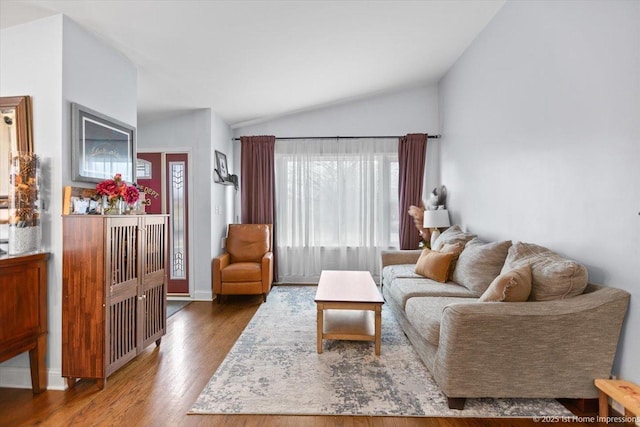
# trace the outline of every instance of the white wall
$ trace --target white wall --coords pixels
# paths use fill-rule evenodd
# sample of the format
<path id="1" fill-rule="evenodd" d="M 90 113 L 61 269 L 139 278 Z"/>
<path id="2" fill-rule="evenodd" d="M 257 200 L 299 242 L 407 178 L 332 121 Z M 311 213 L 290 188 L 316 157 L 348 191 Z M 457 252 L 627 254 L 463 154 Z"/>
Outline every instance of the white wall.
<path id="1" fill-rule="evenodd" d="M 42 221 L 43 236 L 42 243 L 44 248 L 52 252 L 48 267 L 48 296 L 49 300 L 48 321 L 49 330 L 47 360 L 50 386 L 56 381 L 60 382 L 61 366 L 61 327 L 61 248 L 60 241 L 61 235 L 59 215 L 61 211 L 61 197 L 57 197 L 57 190 L 62 188 L 61 150 L 62 142 L 62 16 L 57 16 L 9 28 L 0 31 L 0 96 L 28 95 L 32 97 L 33 111 L 33 128 L 34 150 L 41 157 L 43 184 L 41 190 L 47 209 L 43 212 Z M 0 365 L 0 386 L 9 387 L 30 387 L 29 366 L 28 354 L 25 353 Z"/>
<path id="2" fill-rule="evenodd" d="M 70 102 L 76 102 L 132 125 L 136 125 L 136 99 L 137 77 L 135 68 L 131 62 L 66 17 L 57 15 L 6 29 L 1 32 L 0 83 L 0 95 L 29 95 L 33 97 L 34 142 L 35 152 L 43 158 L 44 195 L 48 208 L 43 219 L 43 247 L 51 253 L 49 264 L 48 324 L 49 328 L 47 360 L 49 389 L 63 389 L 64 385 L 61 375 L 62 222 L 62 190 L 64 185 L 70 185 L 91 187 L 93 184 L 71 183 L 70 158 Z M 0 367 L 0 386 L 30 387 L 29 360 L 24 354 L 7 362 Z"/>
<path id="3" fill-rule="evenodd" d="M 488 240 L 509 239 L 538 243 L 584 263 L 588 268 L 591 282 L 622 288 L 633 294 L 614 370 L 621 377 L 640 383 L 640 368 L 636 362 L 640 350 L 640 262 L 640 170 L 637 166 L 640 154 L 640 1 L 547 2 L 519 1 L 507 3 L 440 82 L 441 146 L 441 177 L 448 190 L 448 204 L 454 221 Z"/>
<path id="4" fill-rule="evenodd" d="M 377 136 L 404 135 L 408 133 L 423 133 L 436 134 L 440 133 L 438 109 L 438 88 L 434 85 L 430 85 L 367 98 L 276 118 L 256 124 L 243 126 L 234 129 L 234 136 L 271 135 L 278 137 L 338 136 Z M 438 161 L 439 140 L 430 139 L 428 143 L 425 179 L 423 191 L 426 199 L 430 191 L 439 184 L 439 168 Z M 235 168 L 240 171 L 240 145 L 238 141 L 234 147 L 237 161 Z"/>
<path id="5" fill-rule="evenodd" d="M 222 253 L 221 242 L 223 237 L 227 235 L 228 224 L 240 222 L 235 219 L 239 214 L 235 210 L 236 203 L 240 201 L 240 192 L 232 186 L 213 183 L 213 168 L 216 163 L 215 156 L 215 150 L 219 151 L 227 156 L 228 165 L 234 165 L 236 161 L 233 150 L 232 130 L 224 121 L 212 113 L 211 128 L 211 151 L 210 162 L 211 166 L 206 172 L 210 184 L 211 204 L 211 230 L 210 237 L 209 280 L 203 285 L 200 299 L 213 299 L 210 278 L 210 263 L 212 258 Z M 229 173 L 239 174 L 239 167 L 235 169 L 229 169 Z"/>
<path id="6" fill-rule="evenodd" d="M 211 259 L 221 253 L 220 240 L 226 233 L 226 224 L 233 220 L 233 211 L 227 212 L 227 208 L 233 208 L 233 202 L 228 202 L 226 193 L 230 187 L 214 184 L 212 175 L 215 149 L 227 153 L 228 161 L 232 161 L 231 144 L 231 129 L 209 109 L 203 109 L 174 114 L 174 117 L 168 117 L 141 124 L 138 130 L 138 151 L 189 152 L 190 170 L 189 174 L 191 207 L 190 214 L 190 254 L 191 258 L 190 281 L 190 294 L 196 300 L 212 300 L 211 281 Z"/>

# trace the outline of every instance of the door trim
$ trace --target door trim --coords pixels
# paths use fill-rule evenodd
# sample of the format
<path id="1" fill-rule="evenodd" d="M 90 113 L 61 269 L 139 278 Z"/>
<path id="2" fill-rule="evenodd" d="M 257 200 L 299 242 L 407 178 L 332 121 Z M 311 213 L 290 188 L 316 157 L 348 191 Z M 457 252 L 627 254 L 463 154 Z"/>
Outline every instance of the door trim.
<path id="1" fill-rule="evenodd" d="M 166 158 L 165 154 L 175 154 L 186 153 L 189 166 L 187 173 L 189 185 L 188 188 L 188 197 L 190 205 L 188 211 L 188 249 L 189 253 L 188 270 L 188 274 L 189 278 L 188 283 L 189 289 L 188 298 L 193 299 L 195 290 L 194 277 L 194 238 L 193 233 L 194 225 L 194 210 L 192 201 L 194 196 L 193 192 L 194 182 L 192 160 L 192 155 L 193 149 L 190 147 L 173 147 L 169 148 L 165 147 L 146 147 L 142 148 L 137 148 L 136 153 L 161 153 L 163 165 L 166 165 Z M 162 198 L 163 213 L 166 209 L 166 191 L 163 191 Z M 162 182 L 166 184 L 165 167 L 163 167 L 162 176 Z M 168 297 L 179 296 L 186 299 L 186 294 L 173 294 Z"/>

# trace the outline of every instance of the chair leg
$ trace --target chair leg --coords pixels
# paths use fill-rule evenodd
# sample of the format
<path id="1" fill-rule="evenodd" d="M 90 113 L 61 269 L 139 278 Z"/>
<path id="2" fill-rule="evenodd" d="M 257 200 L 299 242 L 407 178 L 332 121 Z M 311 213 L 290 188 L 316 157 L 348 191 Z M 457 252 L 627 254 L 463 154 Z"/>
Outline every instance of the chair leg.
<path id="1" fill-rule="evenodd" d="M 267 300 L 267 294 L 265 293 L 261 294 L 263 295 L 263 302 L 266 302 Z"/>
<path id="2" fill-rule="evenodd" d="M 217 304 L 221 304 L 222 295 L 220 294 L 216 294 L 215 297 Z"/>

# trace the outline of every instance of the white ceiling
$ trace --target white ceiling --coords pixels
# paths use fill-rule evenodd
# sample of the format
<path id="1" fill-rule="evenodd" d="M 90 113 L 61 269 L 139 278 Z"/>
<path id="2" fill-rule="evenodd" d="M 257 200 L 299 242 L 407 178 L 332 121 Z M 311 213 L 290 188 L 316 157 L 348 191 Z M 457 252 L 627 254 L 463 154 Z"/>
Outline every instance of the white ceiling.
<path id="1" fill-rule="evenodd" d="M 0 0 L 0 29 L 58 13 L 63 13 L 126 55 L 138 68 L 138 101 L 139 121 L 145 121 L 165 112 L 199 108 L 210 108 L 229 124 L 234 125 L 405 88 L 437 82 L 503 5 L 504 0 L 358 1 L 156 1 L 98 0 L 54 1 Z"/>

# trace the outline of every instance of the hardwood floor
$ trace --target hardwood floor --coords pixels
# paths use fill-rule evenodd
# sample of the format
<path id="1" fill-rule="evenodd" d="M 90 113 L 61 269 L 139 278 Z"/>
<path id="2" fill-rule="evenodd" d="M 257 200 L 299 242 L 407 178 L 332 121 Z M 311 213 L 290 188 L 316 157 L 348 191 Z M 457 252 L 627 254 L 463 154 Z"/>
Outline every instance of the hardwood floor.
<path id="1" fill-rule="evenodd" d="M 168 319 L 168 331 L 160 347 L 150 346 L 135 359 L 108 378 L 105 389 L 99 392 L 94 382 L 82 380 L 72 391 L 47 391 L 35 397 L 30 390 L 0 388 L 0 426 L 20 426 L 33 425 L 56 426 L 252 426 L 432 426 L 447 427 L 470 426 L 513 426 L 518 427 L 542 425 L 530 419 L 417 418 L 405 417 L 305 416 L 186 415 L 189 409 L 235 342 L 261 303 L 261 296 L 253 297 L 227 297 L 223 304 L 200 302 L 192 303 Z M 593 426 L 599 424 L 577 423 L 573 425 Z"/>

